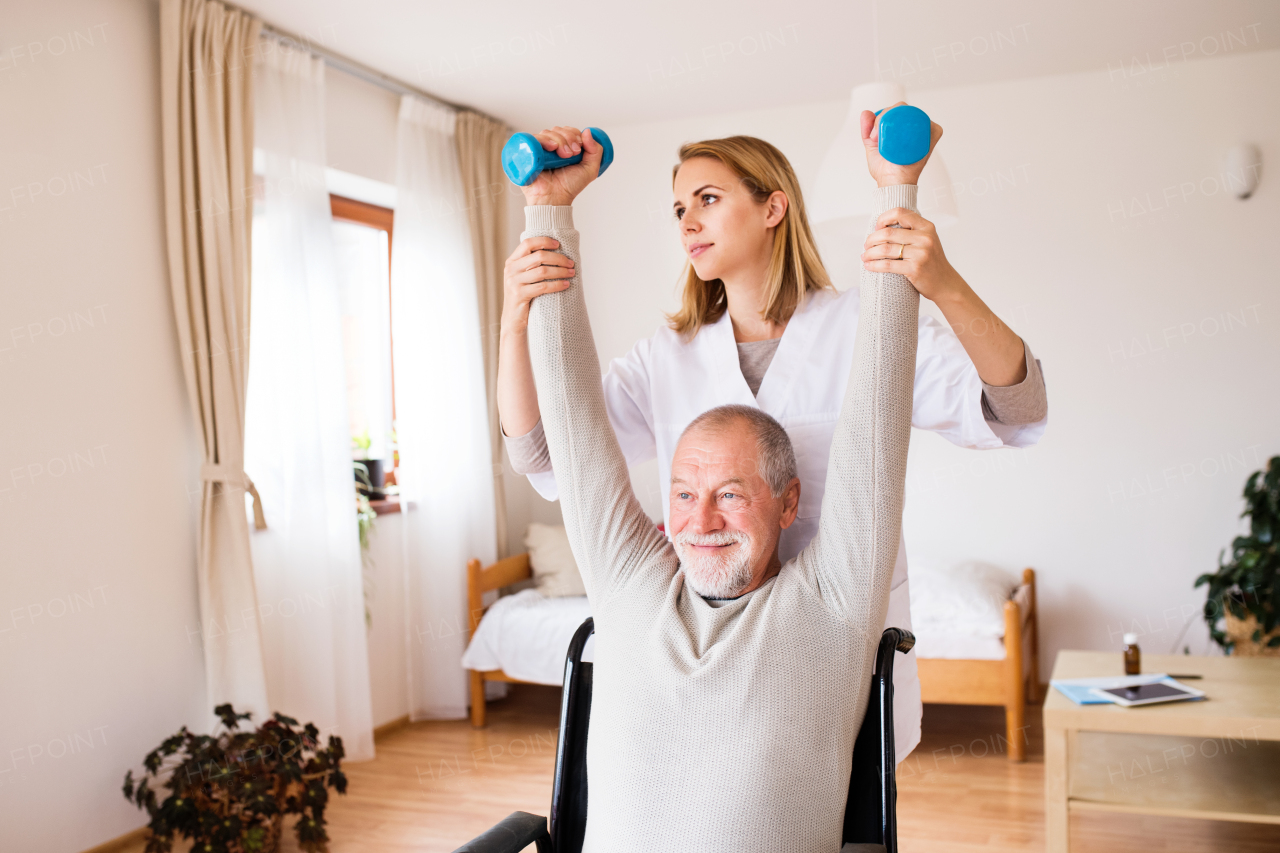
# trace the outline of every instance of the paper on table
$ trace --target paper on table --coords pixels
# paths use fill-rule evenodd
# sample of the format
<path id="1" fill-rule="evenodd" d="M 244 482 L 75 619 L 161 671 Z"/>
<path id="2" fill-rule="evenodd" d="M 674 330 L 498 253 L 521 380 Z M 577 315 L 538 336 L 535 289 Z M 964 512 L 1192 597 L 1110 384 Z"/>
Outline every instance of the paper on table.
<path id="1" fill-rule="evenodd" d="M 1052 680 L 1050 685 L 1076 704 L 1113 704 L 1110 700 L 1096 695 L 1091 692 L 1093 688 L 1106 689 L 1120 687 L 1127 687 L 1158 682 L 1169 677 L 1163 673 L 1128 676 L 1064 679 Z"/>

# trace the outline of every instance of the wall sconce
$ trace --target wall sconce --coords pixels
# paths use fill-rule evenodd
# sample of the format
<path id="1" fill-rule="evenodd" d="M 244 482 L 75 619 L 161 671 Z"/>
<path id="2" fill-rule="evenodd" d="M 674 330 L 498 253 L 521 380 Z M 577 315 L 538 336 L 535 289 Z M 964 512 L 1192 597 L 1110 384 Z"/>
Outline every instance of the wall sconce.
<path id="1" fill-rule="evenodd" d="M 1232 146 L 1227 152 L 1224 163 L 1224 184 L 1236 197 L 1243 200 L 1249 198 L 1256 190 L 1260 182 L 1262 159 L 1261 151 L 1255 144 L 1242 143 Z"/>

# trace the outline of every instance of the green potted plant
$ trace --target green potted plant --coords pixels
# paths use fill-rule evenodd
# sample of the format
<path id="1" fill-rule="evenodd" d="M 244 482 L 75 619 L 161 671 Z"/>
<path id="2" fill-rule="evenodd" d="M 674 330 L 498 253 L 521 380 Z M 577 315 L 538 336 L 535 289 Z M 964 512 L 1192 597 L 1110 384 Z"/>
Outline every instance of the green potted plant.
<path id="1" fill-rule="evenodd" d="M 371 457 L 372 441 L 366 429 L 362 434 L 352 437 L 354 460 L 355 476 L 357 483 L 357 488 L 363 493 L 375 499 L 383 497 L 383 459 Z"/>
<path id="2" fill-rule="evenodd" d="M 126 774 L 123 790 L 126 799 L 147 811 L 150 817 L 146 853 L 170 853 L 176 836 L 193 840 L 192 853 L 274 853 L 278 848 L 285 815 L 298 815 L 295 831 L 300 849 L 309 853 L 324 853 L 329 849 L 324 817 L 329 788 L 345 794 L 347 781 L 339 766 L 344 755 L 341 738 L 330 736 L 326 747 L 321 748 L 318 729 L 311 723 L 300 729 L 296 720 L 278 713 L 255 730 L 240 730 L 239 721 L 251 718 L 249 713 L 236 713 L 229 703 L 214 708 L 222 729 L 213 735 L 197 735 L 183 728 L 146 756 L 142 777 L 135 781 L 132 770 Z"/>
<path id="3" fill-rule="evenodd" d="M 1268 461 L 1265 471 L 1254 472 L 1247 480 L 1243 494 L 1247 505 L 1241 516 L 1250 518 L 1248 535 L 1235 538 L 1232 544 L 1232 559 L 1224 561 L 1225 551 L 1220 555 L 1218 572 L 1201 575 L 1194 586 L 1209 585 L 1204 613 L 1212 638 L 1229 653 L 1243 655 L 1280 655 L 1280 554 L 1277 550 L 1277 538 L 1280 534 L 1280 455 Z M 1218 629 L 1218 619 L 1223 618 L 1225 631 Z"/>

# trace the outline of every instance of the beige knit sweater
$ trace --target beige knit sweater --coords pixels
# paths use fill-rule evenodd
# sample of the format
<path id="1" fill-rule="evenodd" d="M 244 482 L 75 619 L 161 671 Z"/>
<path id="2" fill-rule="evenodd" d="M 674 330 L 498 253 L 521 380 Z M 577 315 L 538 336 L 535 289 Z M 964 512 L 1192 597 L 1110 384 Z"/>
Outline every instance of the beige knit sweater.
<path id="1" fill-rule="evenodd" d="M 585 583 L 596 624 L 594 690 L 588 749 L 589 807 L 585 850 L 600 853 L 671 851 L 838 851 L 854 739 L 862 720 L 900 534 L 916 349 L 918 294 L 903 276 L 865 274 L 854 365 L 832 447 L 819 531 L 807 547 L 772 580 L 749 594 L 716 608 L 685 587 L 675 551 L 642 510 L 632 491 L 628 470 L 606 414 L 599 364 L 584 302 L 581 259 L 570 207 L 526 207 L 526 237 L 552 235 L 579 270 L 566 291 L 539 297 L 532 302 L 528 336 L 543 423 L 557 478 L 566 530 Z M 894 187 L 876 192 L 879 209 L 915 206 L 915 187 Z"/>

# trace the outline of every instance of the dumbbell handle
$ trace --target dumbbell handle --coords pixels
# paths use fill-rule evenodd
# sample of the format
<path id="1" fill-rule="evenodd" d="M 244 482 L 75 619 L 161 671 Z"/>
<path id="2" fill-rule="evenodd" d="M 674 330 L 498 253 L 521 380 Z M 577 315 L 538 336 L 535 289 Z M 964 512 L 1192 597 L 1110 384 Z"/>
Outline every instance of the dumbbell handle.
<path id="1" fill-rule="evenodd" d="M 545 158 L 542 162 L 542 170 L 552 170 L 580 163 L 583 159 L 585 153 L 585 149 L 578 154 L 565 158 L 555 156 L 550 152 L 545 152 L 544 148 Z"/>

